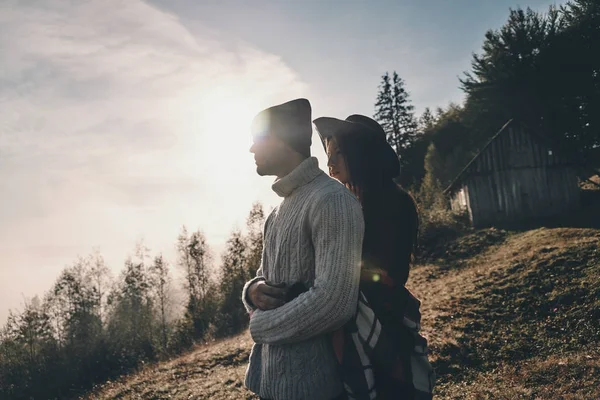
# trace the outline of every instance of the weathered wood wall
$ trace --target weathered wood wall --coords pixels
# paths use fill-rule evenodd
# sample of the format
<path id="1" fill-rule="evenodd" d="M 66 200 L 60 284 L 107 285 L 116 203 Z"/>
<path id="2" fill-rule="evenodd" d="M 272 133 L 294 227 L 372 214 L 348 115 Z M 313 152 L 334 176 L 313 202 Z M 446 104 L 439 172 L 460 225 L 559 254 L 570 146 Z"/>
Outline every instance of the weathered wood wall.
<path id="1" fill-rule="evenodd" d="M 458 190 L 453 193 L 451 202 L 453 209 L 466 208 L 469 212 L 473 225 L 477 227 L 506 222 L 518 222 L 525 219 L 549 217 L 565 213 L 579 207 L 579 189 L 575 169 L 567 160 L 558 155 L 538 138 L 515 125 L 511 124 L 492 141 L 478 156 L 463 173 L 464 177 Z M 465 195 L 461 199 L 461 189 Z"/>

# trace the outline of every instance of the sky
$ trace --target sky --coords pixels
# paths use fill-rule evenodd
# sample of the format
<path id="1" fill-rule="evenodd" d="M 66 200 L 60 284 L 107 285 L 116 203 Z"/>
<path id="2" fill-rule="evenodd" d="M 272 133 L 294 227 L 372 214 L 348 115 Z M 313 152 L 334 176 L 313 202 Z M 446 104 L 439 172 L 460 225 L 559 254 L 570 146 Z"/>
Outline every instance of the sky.
<path id="1" fill-rule="evenodd" d="M 154 255 L 162 252 L 171 263 L 175 263 L 174 243 L 182 225 L 204 231 L 217 257 L 232 229 L 243 227 L 252 203 L 259 200 L 268 210 L 281 200 L 270 189 L 273 179 L 256 175 L 250 148 L 249 122 L 260 109 L 302 96 L 311 100 L 314 118 L 325 115 L 343 118 L 354 113 L 370 115 L 382 73 L 396 70 L 405 81 L 417 113 L 463 100 L 458 79 L 469 68 L 472 53 L 479 51 L 486 30 L 502 26 L 510 7 L 528 7 L 544 12 L 552 2 L 541 0 L 412 0 L 408 1 L 308 0 L 203 1 L 183 0 L 2 0 L 0 8 L 0 323 L 4 322 L 9 309 L 21 309 L 24 300 L 49 289 L 62 269 L 98 248 L 115 275 L 141 239 Z M 324 153 L 315 135 L 312 152 L 325 167 Z"/>

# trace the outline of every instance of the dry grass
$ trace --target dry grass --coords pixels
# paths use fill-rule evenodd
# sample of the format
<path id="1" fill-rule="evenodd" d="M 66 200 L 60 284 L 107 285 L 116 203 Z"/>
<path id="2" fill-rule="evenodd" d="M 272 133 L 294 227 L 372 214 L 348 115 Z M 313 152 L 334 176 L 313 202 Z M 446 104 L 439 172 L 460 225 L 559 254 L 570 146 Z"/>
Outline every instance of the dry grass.
<path id="1" fill-rule="evenodd" d="M 458 240 L 454 245 L 466 255 L 470 242 L 492 237 L 490 246 L 472 257 L 466 257 L 447 265 L 431 264 L 416 269 L 412 275 L 410 285 L 423 300 L 423 326 L 432 348 L 432 358 L 439 376 L 438 397 L 454 399 L 600 399 L 600 263 L 600 231 L 589 229 L 539 229 L 523 233 L 506 235 L 504 241 L 497 242 L 504 235 L 479 232 Z"/>
<path id="2" fill-rule="evenodd" d="M 243 385 L 245 370 L 251 347 L 253 342 L 247 333 L 236 337 L 200 346 L 191 352 L 174 360 L 144 367 L 140 372 L 113 382 L 107 382 L 92 393 L 82 398 L 87 400 L 98 399 L 148 399 L 155 400 L 178 399 L 218 399 L 222 400 L 257 399 L 254 395 L 245 389 Z"/>
<path id="3" fill-rule="evenodd" d="M 600 187 L 597 185 L 600 185 L 600 175 L 597 175 L 593 176 L 589 179 L 591 182 L 586 181 L 582 182 L 581 187 L 582 189 L 587 190 L 600 190 Z"/>
<path id="4" fill-rule="evenodd" d="M 432 352 L 431 357 L 438 374 L 437 398 L 460 399 L 600 399 L 600 231 L 592 229 L 541 229 L 522 233 L 512 233 L 493 229 L 476 232 L 448 243 L 430 257 L 428 263 L 414 268 L 408 285 L 423 301 L 423 330 L 429 339 Z M 117 382 L 109 382 L 87 399 L 254 399 L 243 387 L 243 377 L 251 343 L 250 338 L 246 335 L 201 347 L 178 359 L 145 368 L 140 372 Z"/>

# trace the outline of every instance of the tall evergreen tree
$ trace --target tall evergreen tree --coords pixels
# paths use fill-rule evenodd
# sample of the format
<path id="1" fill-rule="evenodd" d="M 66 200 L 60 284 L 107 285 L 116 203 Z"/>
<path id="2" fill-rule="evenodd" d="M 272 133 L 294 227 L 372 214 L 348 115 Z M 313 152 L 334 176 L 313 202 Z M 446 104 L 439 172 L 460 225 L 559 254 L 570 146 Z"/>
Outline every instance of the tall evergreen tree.
<path id="1" fill-rule="evenodd" d="M 562 107 L 551 114 L 555 118 L 550 124 L 555 124 L 561 120 L 566 121 L 562 128 L 566 133 L 567 139 L 573 142 L 574 147 L 581 150 L 583 161 L 589 165 L 594 166 L 600 171 L 600 111 L 600 53 L 600 3 L 596 0 L 571 0 L 561 7 L 561 12 L 566 25 L 564 31 L 553 46 L 554 52 L 549 57 L 547 64 L 553 68 L 553 72 L 562 76 L 560 88 L 553 96 Z M 564 112 L 565 118 L 556 118 Z M 555 135 L 559 133 L 554 125 Z"/>
<path id="2" fill-rule="evenodd" d="M 388 71 L 382 76 L 382 80 L 379 86 L 375 106 L 375 110 L 374 119 L 378 121 L 386 133 L 388 141 L 394 146 L 396 145 L 394 138 L 395 134 L 396 134 L 394 122 L 394 101 L 392 93 L 392 86 Z M 396 152 L 398 150 L 395 146 Z"/>
<path id="3" fill-rule="evenodd" d="M 417 123 L 414 116 L 414 108 L 410 103 L 409 95 L 405 88 L 405 83 L 395 71 L 390 79 L 389 73 L 386 72 L 382 77 L 382 81 L 380 85 L 376 101 L 374 118 L 381 124 L 387 135 L 387 139 L 400 157 L 402 162 L 402 157 L 405 151 L 410 147 L 417 137 Z"/>
<path id="4" fill-rule="evenodd" d="M 429 107 L 426 107 L 423 113 L 419 119 L 418 122 L 418 126 L 420 133 L 424 133 L 431 129 L 435 124 L 437 120 L 436 116 L 434 116 Z"/>
<path id="5" fill-rule="evenodd" d="M 543 128 L 546 111 L 544 105 L 545 101 L 542 91 L 548 89 L 555 84 L 555 77 L 550 81 L 544 82 L 544 65 L 541 54 L 546 52 L 562 27 L 562 20 L 554 8 L 548 16 L 530 10 L 511 10 L 507 23 L 498 30 L 490 30 L 486 33 L 482 53 L 473 55 L 472 68 L 461 81 L 462 87 L 467 94 L 467 103 L 468 115 L 475 130 L 482 137 L 479 141 L 484 142 L 511 118 L 519 119 L 535 128 Z"/>
<path id="6" fill-rule="evenodd" d="M 565 151 L 584 158 L 590 163 L 600 164 L 600 118 L 595 110 L 600 109 L 600 32 L 600 15 L 598 2 L 591 0 L 570 1 L 559 10 L 551 6 L 547 14 L 537 13 L 531 10 L 511 10 L 507 22 L 498 30 L 490 30 L 486 34 L 482 52 L 473 56 L 471 71 L 461 81 L 463 90 L 467 93 L 466 107 L 468 123 L 479 137 L 479 142 L 483 143 L 510 119 L 518 119 L 547 137 Z"/>

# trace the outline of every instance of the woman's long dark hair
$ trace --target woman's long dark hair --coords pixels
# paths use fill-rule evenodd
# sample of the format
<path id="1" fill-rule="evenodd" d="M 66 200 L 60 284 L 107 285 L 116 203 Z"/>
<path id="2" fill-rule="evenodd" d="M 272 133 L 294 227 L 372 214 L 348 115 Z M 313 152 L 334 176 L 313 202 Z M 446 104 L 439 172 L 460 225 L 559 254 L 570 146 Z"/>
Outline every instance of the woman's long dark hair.
<path id="1" fill-rule="evenodd" d="M 415 202 L 411 195 L 393 181 L 394 168 L 390 168 L 389 161 L 385 157 L 381 157 L 381 144 L 373 135 L 358 130 L 339 133 L 333 136 L 344 159 L 349 177 L 348 186 L 357 196 L 362 206 L 365 219 L 365 233 L 363 254 L 368 256 L 370 244 L 391 243 L 394 248 L 386 250 L 394 253 L 389 260 L 402 265 L 385 265 L 385 269 L 392 268 L 398 272 L 397 277 L 403 285 L 406 281 L 417 243 L 419 224 L 418 210 Z M 376 225 L 390 218 L 396 223 L 406 224 L 396 229 L 386 229 Z"/>

